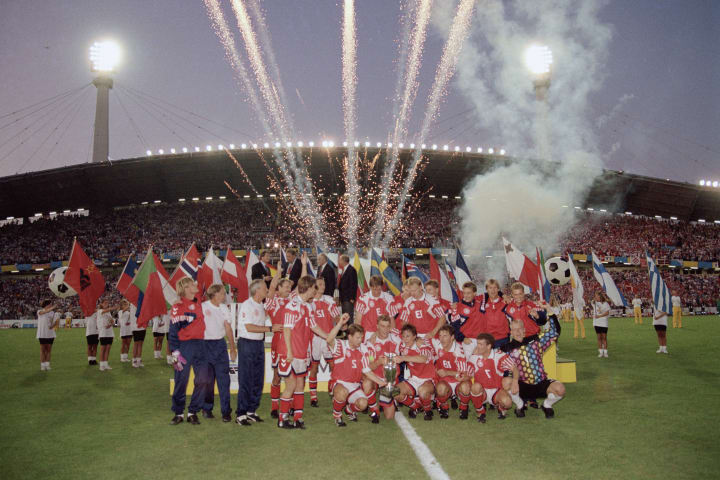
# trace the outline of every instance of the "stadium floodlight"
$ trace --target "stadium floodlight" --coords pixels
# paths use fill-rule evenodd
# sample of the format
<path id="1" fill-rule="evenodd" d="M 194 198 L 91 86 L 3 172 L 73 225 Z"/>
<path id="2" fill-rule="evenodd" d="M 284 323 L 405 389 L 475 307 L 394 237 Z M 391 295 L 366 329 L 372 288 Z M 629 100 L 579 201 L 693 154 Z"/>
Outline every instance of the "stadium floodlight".
<path id="1" fill-rule="evenodd" d="M 354 147 L 359 147 L 360 143 L 361 142 L 355 141 L 354 143 Z"/>
<path id="2" fill-rule="evenodd" d="M 466 152 L 469 152 L 467 153 L 471 152 L 472 148 L 471 150 L 471 147 L 467 146 L 469 147 L 466 147 Z"/>
<path id="3" fill-rule="evenodd" d="M 278 248 L 279 244 L 276 242 L 272 245 L 274 245 L 274 248 Z"/>
<path id="4" fill-rule="evenodd" d="M 49 215 L 53 216 L 51 215 L 57 215 L 57 212 L 55 211 L 50 211 L 49 214 Z"/>
<path id="5" fill-rule="evenodd" d="M 304 142 L 302 141 L 298 141 L 297 144 L 298 147 L 302 147 L 304 146 Z"/>
<path id="6" fill-rule="evenodd" d="M 698 219 L 698 222 L 701 223 L 705 223 L 706 220 L 704 219 Z"/>
<path id="7" fill-rule="evenodd" d="M 188 148 L 187 147 L 183 147 L 182 150 L 183 153 L 187 153 L 188 152 Z"/>
<path id="8" fill-rule="evenodd" d="M 329 147 L 332 148 L 335 146 L 334 141 L 329 141 L 328 144 Z"/>
<path id="9" fill-rule="evenodd" d="M 242 145 L 241 143 L 241 147 L 242 149 L 246 149 L 247 145 L 248 144 L 243 143 Z"/>
<path id="10" fill-rule="evenodd" d="M 176 149 L 175 148 L 171 148 L 170 151 L 170 153 L 174 154 L 176 153 Z"/>
<path id="11" fill-rule="evenodd" d="M 393 145 L 392 142 L 390 142 L 387 144 L 388 148 L 392 148 Z"/>
<path id="12" fill-rule="evenodd" d="M 314 143 L 315 142 L 311 141 L 307 144 L 311 147 L 314 147 Z"/>
<path id="13" fill-rule="evenodd" d="M 382 145 L 381 142 L 377 142 L 376 146 L 378 147 L 376 148 L 381 148 Z"/>
<path id="14" fill-rule="evenodd" d="M 200 152 L 200 148 L 196 146 L 197 147 L 194 147 L 195 152 Z"/>
<path id="15" fill-rule="evenodd" d="M 443 149 L 444 151 L 448 151 L 449 150 L 449 146 L 447 145 L 443 145 Z"/>
<path id="16" fill-rule="evenodd" d="M 205 200 L 212 200 L 213 198 L 212 196 L 209 196 L 205 197 Z"/>
<path id="17" fill-rule="evenodd" d="M 192 201 L 199 201 L 199 197 L 194 197 L 193 196 Z"/>
<path id="18" fill-rule="evenodd" d="M 212 151 L 212 146 L 210 145 L 206 145 L 206 150 L 208 151 Z"/>
<path id="19" fill-rule="evenodd" d="M 410 144 L 410 149 L 414 149 L 415 148 L 415 144 L 413 143 Z"/>
<path id="20" fill-rule="evenodd" d="M 343 143 L 343 147 L 347 147 L 348 145 L 347 141 L 344 141 Z"/>
<path id="21" fill-rule="evenodd" d="M 500 151 L 500 155 L 505 155 L 506 152 L 505 149 L 501 149 Z"/>
<path id="22" fill-rule="evenodd" d="M 286 142 L 286 146 L 287 148 L 291 148 L 292 146 L 292 142 Z"/>
<path id="23" fill-rule="evenodd" d="M 322 141 L 322 147 L 326 147 L 328 146 L 328 142 L 326 141 Z"/>
<path id="24" fill-rule="evenodd" d="M 149 203 L 146 201 L 141 202 L 142 205 L 146 205 Z"/>
<path id="25" fill-rule="evenodd" d="M 180 202 L 184 202 L 187 200 L 184 198 L 179 198 L 178 201 Z"/>
<path id="26" fill-rule="evenodd" d="M 433 150 L 437 150 L 437 144 L 433 144 L 431 148 Z"/>
<path id="27" fill-rule="evenodd" d="M 64 210 L 63 209 L 63 213 L 70 213 L 70 210 L 68 209 Z M 9 219 L 11 219 L 14 217 L 9 217 Z"/>
<path id="28" fill-rule="evenodd" d="M 235 149 L 235 144 L 231 143 L 229 146 L 230 149 Z"/>
<path id="29" fill-rule="evenodd" d="M 627 212 L 626 210 L 625 215 L 632 215 L 632 212 L 628 211 Z"/>
<path id="30" fill-rule="evenodd" d="M 477 149 L 477 153 L 481 153 L 483 152 L 483 148 L 482 147 L 478 147 Z"/>
<path id="31" fill-rule="evenodd" d="M 270 247 L 270 243 L 268 242 L 266 242 L 266 248 L 269 248 Z"/>
<path id="32" fill-rule="evenodd" d="M 699 181 L 699 185 L 701 186 L 705 186 L 705 181 L 706 180 L 702 179 Z"/>
<path id="33" fill-rule="evenodd" d="M 275 147 L 278 148 L 281 146 L 280 142 L 275 142 Z"/>
<path id="34" fill-rule="evenodd" d="M 403 143 L 399 143 L 398 148 L 402 148 L 400 149 L 404 148 L 404 144 Z"/>
<path id="35" fill-rule="evenodd" d="M 264 148 L 269 148 L 269 144 L 270 143 L 266 142 L 263 144 Z"/>
<path id="36" fill-rule="evenodd" d="M 106 40 L 102 41 L 98 41 L 93 43 L 89 50 L 89 56 L 92 64 L 91 71 L 107 73 L 113 72 L 122 59 L 122 53 L 120 47 L 117 43 L 111 40 Z"/>
<path id="37" fill-rule="evenodd" d="M 433 194 L 431 194 L 430 193 L 429 198 L 435 198 L 437 197 Z"/>
<path id="38" fill-rule="evenodd" d="M 674 216 L 671 216 L 670 219 L 673 220 L 677 220 L 678 218 Z"/>
<path id="39" fill-rule="evenodd" d="M 219 143 L 218 148 L 219 151 L 224 150 L 224 147 L 221 143 L 220 145 Z"/>
<path id="40" fill-rule="evenodd" d="M 253 149 L 257 149 L 258 148 L 258 144 L 254 143 L 253 142 L 252 147 Z"/>
<path id="41" fill-rule="evenodd" d="M 550 73 L 550 68 L 553 62 L 552 52 L 549 47 L 542 45 L 532 45 L 526 49 L 524 58 L 527 68 L 535 75 L 542 75 Z"/>
<path id="42" fill-rule="evenodd" d="M 719 184 L 719 182 L 717 181 L 713 181 L 712 186 L 715 188 L 717 188 Z"/>
<path id="43" fill-rule="evenodd" d="M 488 151 L 489 154 L 494 154 L 494 148 L 489 148 Z"/>
<path id="44" fill-rule="evenodd" d="M 459 146 L 455 146 L 454 150 L 457 152 L 461 151 L 460 150 L 460 147 Z"/>
<path id="45" fill-rule="evenodd" d="M 368 147 L 370 146 L 370 142 L 368 141 L 366 141 L 364 145 L 366 146 L 364 147 Z"/>
<path id="46" fill-rule="evenodd" d="M 152 151 L 151 150 L 147 150 L 146 152 L 146 156 L 150 156 L 152 155 Z"/>
<path id="47" fill-rule="evenodd" d="M 442 197 L 442 199 L 446 199 L 449 197 L 446 195 L 442 195 L 441 199 Z"/>
<path id="48" fill-rule="evenodd" d="M 421 149 L 425 149 L 426 148 L 426 144 L 424 143 L 422 144 L 421 145 Z"/>
<path id="49" fill-rule="evenodd" d="M 164 154 L 164 150 L 163 149 L 159 149 L 158 152 L 161 156 L 162 155 Z"/>

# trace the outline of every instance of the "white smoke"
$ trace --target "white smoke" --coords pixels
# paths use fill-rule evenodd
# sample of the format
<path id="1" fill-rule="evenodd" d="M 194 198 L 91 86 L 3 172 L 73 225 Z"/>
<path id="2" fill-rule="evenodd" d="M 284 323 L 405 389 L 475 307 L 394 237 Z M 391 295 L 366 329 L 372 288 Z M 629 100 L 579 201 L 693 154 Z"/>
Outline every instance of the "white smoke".
<path id="1" fill-rule="evenodd" d="M 479 140 L 487 146 L 502 147 L 517 160 L 494 168 L 469 180 L 464 190 L 460 213 L 462 220 L 459 234 L 474 270 L 482 271 L 485 277 L 505 277 L 505 266 L 500 235 L 505 236 L 533 259 L 536 245 L 543 248 L 548 255 L 557 249 L 560 237 L 576 222 L 574 206 L 582 206 L 593 180 L 602 172 L 602 162 L 588 108 L 589 96 L 600 88 L 605 76 L 604 71 L 612 29 L 599 20 L 599 12 L 605 2 L 596 0 L 486 0 L 478 4 L 472 34 L 464 46 L 457 68 L 456 85 L 470 103 L 475 105 Z M 549 90 L 547 111 L 542 115 L 534 94 L 532 78 L 523 62 L 524 51 L 532 43 L 548 45 L 553 53 L 552 85 Z M 435 26 L 443 33 L 450 23 L 448 2 L 441 2 L 434 12 Z M 536 132 L 545 132 L 548 159 L 537 160 L 540 148 Z"/>

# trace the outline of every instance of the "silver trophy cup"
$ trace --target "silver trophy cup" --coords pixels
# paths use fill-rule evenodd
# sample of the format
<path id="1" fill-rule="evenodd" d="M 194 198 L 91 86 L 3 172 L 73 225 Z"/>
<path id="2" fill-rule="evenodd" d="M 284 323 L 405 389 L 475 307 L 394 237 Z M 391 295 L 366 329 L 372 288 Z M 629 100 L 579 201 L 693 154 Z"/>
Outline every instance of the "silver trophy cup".
<path id="1" fill-rule="evenodd" d="M 394 397 L 399 391 L 395 385 L 396 377 L 397 379 L 398 368 L 394 361 L 395 353 L 384 353 L 385 357 L 388 358 L 388 363 L 383 367 L 384 378 L 388 384 L 384 387 L 380 388 L 378 397 L 381 402 L 388 403 L 392 402 Z"/>

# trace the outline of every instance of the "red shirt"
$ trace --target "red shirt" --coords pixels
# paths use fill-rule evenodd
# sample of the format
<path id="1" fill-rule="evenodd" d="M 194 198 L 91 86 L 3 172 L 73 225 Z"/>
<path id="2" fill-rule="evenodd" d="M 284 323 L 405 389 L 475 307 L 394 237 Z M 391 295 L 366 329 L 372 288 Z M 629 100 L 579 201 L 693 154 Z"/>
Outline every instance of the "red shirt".
<path id="1" fill-rule="evenodd" d="M 367 348 L 362 344 L 357 348 L 351 348 L 348 340 L 342 340 L 336 339 L 332 351 L 334 363 L 331 376 L 332 379 L 350 383 L 361 383 L 364 372 L 370 372 L 370 362 Z"/>
<path id="2" fill-rule="evenodd" d="M 178 333 L 178 339 L 181 341 L 197 339 L 204 339 L 205 328 L 204 317 L 200 299 L 196 297 L 191 300 L 183 298 L 177 303 L 172 306 L 171 315 L 171 323 L 180 326 Z"/>
<path id="3" fill-rule="evenodd" d="M 477 300 L 473 300 L 470 304 L 463 301 L 458 302 L 453 311 L 453 320 L 464 320 L 460 330 L 464 336 L 472 339 L 476 339 L 479 333 L 487 332 L 487 323 L 486 316 L 480 310 L 481 303 Z M 504 320 L 506 324 L 508 320 Z"/>
<path id="4" fill-rule="evenodd" d="M 418 378 L 425 379 L 433 379 L 435 376 L 435 368 L 433 362 L 434 351 L 431 345 L 426 342 L 420 348 L 415 344 L 409 347 L 408 347 L 403 344 L 400 345 L 400 355 L 405 356 L 415 356 L 422 355 L 426 357 L 426 363 L 421 363 L 407 362 L 411 375 Z"/>
<path id="5" fill-rule="evenodd" d="M 398 314 L 398 309 L 392 296 L 386 292 L 381 292 L 380 297 L 374 297 L 371 292 L 367 292 L 358 298 L 356 303 L 355 310 L 362 315 L 361 324 L 365 331 L 372 333 L 377 331 L 377 318 L 381 315 L 385 314 L 393 317 Z"/>
<path id="6" fill-rule="evenodd" d="M 508 355 L 494 348 L 487 359 L 477 355 L 472 355 L 469 360 L 470 371 L 474 374 L 475 381 L 481 384 L 483 388 L 494 389 L 501 388 L 503 375 L 505 371 L 513 370 L 513 361 Z"/>
<path id="7" fill-rule="evenodd" d="M 520 320 L 524 323 L 525 329 L 525 335 L 526 337 L 539 334 L 540 328 L 536 322 L 531 318 L 529 312 L 533 309 L 538 307 L 534 303 L 527 300 L 525 300 L 519 305 L 513 300 L 505 306 L 504 313 L 509 320 Z"/>
<path id="8" fill-rule="evenodd" d="M 475 302 L 482 300 L 480 308 L 484 315 L 486 326 L 486 332 L 492 335 L 497 340 L 503 339 L 508 337 L 510 332 L 508 319 L 503 310 L 506 304 L 502 297 L 497 297 L 493 302 L 487 295 L 477 298 Z"/>
<path id="9" fill-rule="evenodd" d="M 309 350 L 313 333 L 312 328 L 316 326 L 312 310 L 311 304 L 303 301 L 298 296 L 284 306 L 281 312 L 284 320 L 283 327 L 292 329 L 291 336 L 291 340 L 292 356 L 296 359 L 304 359 L 308 358 Z M 280 336 L 277 347 L 278 354 L 287 356 L 287 349 L 283 332 Z"/>
<path id="10" fill-rule="evenodd" d="M 265 309 L 271 319 L 271 323 L 273 326 L 278 325 L 283 325 L 284 321 L 281 312 L 286 304 L 290 301 L 289 297 L 274 296 L 274 297 L 265 303 Z M 271 350 L 277 352 L 278 343 L 282 340 L 282 332 L 273 332 L 271 343 Z"/>
<path id="11" fill-rule="evenodd" d="M 376 334 L 374 342 L 367 342 L 366 344 L 372 357 L 371 361 L 380 357 L 387 353 L 392 353 L 399 356 L 399 348 L 402 342 L 400 336 L 400 331 L 396 329 L 390 331 L 390 333 L 386 339 L 380 339 Z M 384 378 L 383 366 L 379 365 L 373 372 L 381 378 Z"/>
<path id="12" fill-rule="evenodd" d="M 313 300 L 313 313 L 316 323 L 325 333 L 329 333 L 334 326 L 334 319 L 340 316 L 340 310 L 332 298 L 324 294 L 321 298 Z"/>
<path id="13" fill-rule="evenodd" d="M 454 371 L 462 373 L 466 373 L 468 368 L 462 346 L 453 340 L 449 351 L 444 350 L 440 341 L 436 339 L 432 339 L 432 343 L 434 350 L 434 354 L 433 358 L 436 371 L 439 369 Z M 440 377 L 436 375 L 436 381 L 444 381 L 448 383 L 457 383 L 458 379 L 454 376 L 448 376 Z"/>
<path id="14" fill-rule="evenodd" d="M 435 328 L 438 322 L 438 304 L 434 299 L 424 294 L 421 298 L 417 299 L 413 297 L 409 297 L 405 302 L 400 313 L 400 317 L 403 324 L 407 323 L 415 326 L 417 330 L 418 335 L 425 335 Z"/>

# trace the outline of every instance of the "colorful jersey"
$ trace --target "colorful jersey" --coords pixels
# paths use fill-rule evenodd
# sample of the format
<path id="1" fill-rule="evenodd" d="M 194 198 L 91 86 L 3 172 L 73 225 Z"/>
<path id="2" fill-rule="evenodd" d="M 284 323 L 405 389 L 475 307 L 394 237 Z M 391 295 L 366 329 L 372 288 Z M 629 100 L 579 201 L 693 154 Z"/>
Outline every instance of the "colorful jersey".
<path id="1" fill-rule="evenodd" d="M 405 300 L 400 315 L 402 324 L 410 324 L 416 327 L 418 335 L 425 335 L 434 329 L 438 321 L 440 308 L 436 301 L 427 295 L 424 295 L 418 299 L 411 297 Z"/>
<path id="2" fill-rule="evenodd" d="M 522 342 L 513 339 L 507 344 L 502 347 L 502 351 L 508 354 L 515 363 L 519 371 L 519 380 L 529 384 L 536 384 L 546 379 L 547 375 L 545 371 L 542 357 L 544 353 L 559 336 L 560 328 L 556 316 L 550 318 L 550 325 L 548 330 L 540 335 L 536 335 L 524 338 Z"/>
<path id="3" fill-rule="evenodd" d="M 496 389 L 502 387 L 502 379 L 506 371 L 511 371 L 514 365 L 510 356 L 497 349 L 493 349 L 488 357 L 484 358 L 479 355 L 472 355 L 468 362 L 471 373 L 474 377 L 475 382 L 480 384 L 484 389 Z"/>
<path id="4" fill-rule="evenodd" d="M 325 333 L 329 333 L 334 326 L 334 319 L 340 316 L 341 313 L 333 298 L 327 295 L 324 295 L 318 299 L 315 299 L 313 303 L 313 313 L 316 323 Z"/>
<path id="5" fill-rule="evenodd" d="M 296 297 L 286 304 L 281 311 L 284 320 L 283 327 L 291 329 L 290 341 L 291 339 L 292 356 L 296 359 L 305 359 L 309 357 L 309 350 L 313 334 L 312 328 L 316 326 L 314 318 L 312 305 L 303 301 L 300 297 Z M 287 356 L 287 349 L 283 332 L 279 337 L 277 348 L 277 352 L 281 355 Z"/>
<path id="6" fill-rule="evenodd" d="M 537 308 L 537 305 L 525 299 L 520 305 L 513 301 L 512 301 L 505 306 L 503 310 L 509 323 L 514 320 L 519 320 L 523 322 L 525 327 L 525 336 L 528 337 L 536 335 L 540 332 L 540 325 L 544 324 L 546 320 L 545 312 L 541 310 L 538 311 L 538 319 L 533 318 L 530 314 L 530 310 Z"/>
<path id="7" fill-rule="evenodd" d="M 381 340 L 376 333 L 374 340 L 366 342 L 371 362 L 387 353 L 392 353 L 399 356 L 399 348 L 402 343 L 399 330 L 393 328 L 387 338 Z M 381 365 L 375 368 L 374 373 L 384 379 L 383 366 Z"/>
<path id="8" fill-rule="evenodd" d="M 178 350 L 180 345 L 179 342 L 189 340 L 197 339 L 201 340 L 204 339 L 205 329 L 204 317 L 202 309 L 202 302 L 199 296 L 197 296 L 191 300 L 183 298 L 177 303 L 172 306 L 170 317 L 170 324 L 168 340 L 172 350 Z"/>
<path id="9" fill-rule="evenodd" d="M 372 333 L 377 331 L 377 318 L 381 315 L 385 314 L 394 317 L 398 312 L 398 308 L 393 297 L 388 292 L 382 292 L 379 297 L 374 297 L 371 292 L 367 292 L 358 298 L 355 306 L 355 310 L 362 315 L 361 324 L 366 332 Z"/>
<path id="10" fill-rule="evenodd" d="M 334 363 L 331 376 L 332 380 L 353 383 L 360 383 L 364 373 L 370 372 L 370 361 L 367 347 L 362 344 L 357 348 L 351 348 L 348 340 L 343 340 L 335 339 L 334 346 L 332 351 Z"/>
<path id="11" fill-rule="evenodd" d="M 506 303 L 501 296 L 493 300 L 489 300 L 489 295 L 485 294 L 475 299 L 481 301 L 480 310 L 483 314 L 485 318 L 486 332 L 492 335 L 497 340 L 503 339 L 508 337 L 510 332 L 508 319 L 504 311 Z"/>
<path id="12" fill-rule="evenodd" d="M 419 348 L 416 343 L 408 347 L 401 343 L 399 350 L 401 356 L 416 356 L 421 355 L 426 357 L 426 361 L 423 363 L 407 362 L 410 373 L 413 377 L 425 379 L 433 379 L 435 376 L 435 369 L 433 361 L 434 354 L 434 350 L 431 344 L 425 341 Z"/>
<path id="13" fill-rule="evenodd" d="M 436 339 L 432 339 L 432 344 L 434 351 L 433 359 L 436 371 L 440 369 L 458 372 L 462 374 L 467 373 L 468 367 L 462 346 L 453 340 L 449 351 L 444 350 L 440 341 Z M 457 378 L 453 375 L 441 377 L 436 375 L 436 380 L 451 383 L 458 382 Z"/>

